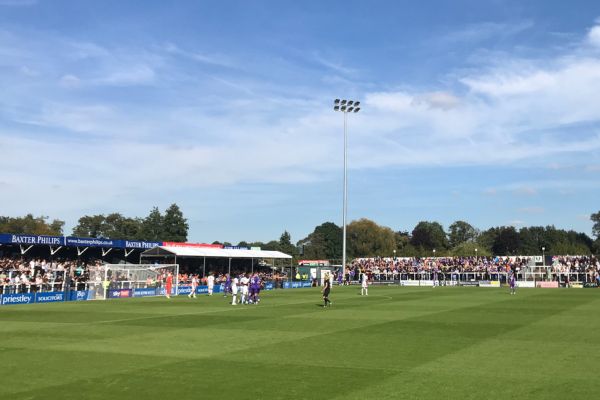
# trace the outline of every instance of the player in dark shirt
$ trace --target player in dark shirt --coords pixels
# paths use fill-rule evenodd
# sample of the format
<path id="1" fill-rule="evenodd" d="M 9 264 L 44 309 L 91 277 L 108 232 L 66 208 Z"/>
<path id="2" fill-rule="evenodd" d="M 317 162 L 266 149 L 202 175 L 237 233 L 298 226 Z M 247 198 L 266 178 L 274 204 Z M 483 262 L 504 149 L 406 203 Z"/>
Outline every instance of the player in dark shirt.
<path id="1" fill-rule="evenodd" d="M 324 307 L 331 306 L 332 302 L 329 299 L 329 294 L 331 289 L 331 285 L 330 278 L 329 274 L 326 274 L 324 280 L 324 286 L 322 292 L 323 293 Z"/>
<path id="2" fill-rule="evenodd" d="M 516 294 L 516 280 L 515 273 L 511 271 L 510 273 L 509 280 L 510 294 L 512 295 Z"/>

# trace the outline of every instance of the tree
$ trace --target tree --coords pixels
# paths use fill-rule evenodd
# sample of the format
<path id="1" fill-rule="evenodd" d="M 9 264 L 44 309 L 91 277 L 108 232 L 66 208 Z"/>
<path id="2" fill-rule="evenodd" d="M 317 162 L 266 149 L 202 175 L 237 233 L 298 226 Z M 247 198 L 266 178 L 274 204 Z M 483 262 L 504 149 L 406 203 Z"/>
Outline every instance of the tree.
<path id="1" fill-rule="evenodd" d="M 353 221 L 347 226 L 348 240 L 348 252 L 351 256 L 356 257 L 389 256 L 393 256 L 393 251 L 396 247 L 395 233 L 390 228 L 381 226 L 370 220 L 364 218 L 357 221 Z"/>
<path id="2" fill-rule="evenodd" d="M 463 243 L 472 241 L 476 238 L 477 234 L 477 230 L 473 226 L 468 223 L 460 220 L 455 222 L 449 226 L 449 243 L 451 247 L 455 247 Z"/>
<path id="3" fill-rule="evenodd" d="M 315 228 L 313 232 L 303 239 L 298 242 L 298 246 L 303 247 L 303 257 L 309 259 L 341 259 L 342 245 L 342 228 L 331 222 L 325 222 Z"/>
<path id="4" fill-rule="evenodd" d="M 563 255 L 586 255 L 592 252 L 591 248 L 584 245 L 580 243 L 564 242 L 558 242 L 552 246 L 550 254 Z"/>
<path id="5" fill-rule="evenodd" d="M 298 245 L 300 249 L 300 253 L 304 259 L 331 259 L 327 255 L 326 248 L 327 244 L 323 235 L 319 233 L 314 233 L 314 232 L 303 240 L 298 242 Z"/>
<path id="6" fill-rule="evenodd" d="M 478 249 L 484 249 L 492 253 L 493 253 L 492 249 L 494 243 L 500 232 L 500 228 L 496 227 L 492 227 L 484 231 L 478 236 L 476 241 L 479 246 Z"/>
<path id="7" fill-rule="evenodd" d="M 282 233 L 278 245 L 278 250 L 287 254 L 294 256 L 297 254 L 297 250 L 296 246 L 293 245 L 291 241 L 291 236 L 287 230 Z"/>
<path id="8" fill-rule="evenodd" d="M 600 211 L 596 212 L 598 213 L 591 214 L 590 218 L 591 220 L 594 224 L 592 228 L 592 232 L 594 236 L 598 239 L 600 239 Z"/>
<path id="9" fill-rule="evenodd" d="M 84 216 L 79 219 L 78 224 L 73 230 L 73 235 L 83 237 L 121 239 L 136 240 L 142 239 L 142 220 L 138 218 L 131 218 L 125 217 L 119 213 L 112 213 L 105 216 L 103 215 Z"/>
<path id="10" fill-rule="evenodd" d="M 270 242 L 265 243 L 261 246 L 263 250 L 267 250 L 278 251 L 280 250 L 280 242 L 279 242 L 275 240 L 268 241 Z"/>
<path id="11" fill-rule="evenodd" d="M 163 234 L 164 224 L 163 217 L 161 213 L 157 207 L 154 207 L 150 212 L 148 216 L 143 220 L 141 228 L 141 236 L 144 240 L 153 241 L 160 241 L 164 240 L 164 232 Z"/>
<path id="12" fill-rule="evenodd" d="M 31 214 L 28 214 L 23 217 L 0 217 L 0 232 L 20 234 L 42 235 L 59 236 L 63 234 L 64 221 L 55 219 L 48 223 L 48 216 L 43 216 L 35 217 Z"/>
<path id="13" fill-rule="evenodd" d="M 537 255 L 541 254 L 541 248 L 543 247 L 550 251 L 552 247 L 547 229 L 541 226 L 536 226 L 532 227 L 524 227 L 519 230 L 520 245 L 518 251 L 520 255 Z"/>
<path id="14" fill-rule="evenodd" d="M 179 207 L 174 202 L 166 211 L 163 220 L 163 233 L 164 235 L 163 240 L 168 241 L 183 242 L 187 241 L 187 238 L 189 226 L 186 218 L 184 218 L 183 214 Z"/>
<path id="15" fill-rule="evenodd" d="M 103 236 L 103 228 L 105 219 L 105 215 L 97 215 L 87 216 L 88 215 L 79 218 L 78 224 L 74 227 L 73 232 L 73 236 L 86 237 L 97 238 Z"/>
<path id="16" fill-rule="evenodd" d="M 463 242 L 457 246 L 452 249 L 451 254 L 453 256 L 461 257 L 484 256 L 490 256 L 491 252 L 485 248 L 481 248 L 477 243 L 473 242 Z M 474 250 L 477 249 L 477 251 Z"/>
<path id="17" fill-rule="evenodd" d="M 142 226 L 142 220 L 138 218 L 133 218 L 125 217 L 119 213 L 111 213 L 106 216 L 102 228 L 102 237 L 114 239 L 126 239 L 133 240 L 140 239 Z"/>
<path id="18" fill-rule="evenodd" d="M 259 248 L 264 249 L 265 244 L 263 242 L 257 241 L 256 242 L 252 242 L 248 243 L 248 247 L 255 247 Z"/>
<path id="19" fill-rule="evenodd" d="M 499 233 L 493 243 L 492 248 L 494 255 L 503 255 L 516 254 L 520 244 L 519 237 L 518 233 L 514 227 L 501 227 Z"/>
<path id="20" fill-rule="evenodd" d="M 449 247 L 447 238 L 442 225 L 436 222 L 420 221 L 415 227 L 412 232 L 411 244 L 416 247 L 431 250 L 435 249 L 439 251 L 443 251 Z"/>
<path id="21" fill-rule="evenodd" d="M 395 232 L 396 250 L 396 256 L 403 257 L 417 257 L 422 255 L 422 251 L 411 244 L 411 238 L 408 232 L 404 231 Z"/>

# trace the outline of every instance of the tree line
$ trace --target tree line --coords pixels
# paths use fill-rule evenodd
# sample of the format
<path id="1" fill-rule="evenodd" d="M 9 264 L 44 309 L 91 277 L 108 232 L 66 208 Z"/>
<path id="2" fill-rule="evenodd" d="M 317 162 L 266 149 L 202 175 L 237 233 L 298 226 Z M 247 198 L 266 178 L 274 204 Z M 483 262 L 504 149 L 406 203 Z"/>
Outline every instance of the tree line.
<path id="1" fill-rule="evenodd" d="M 350 222 L 347 228 L 347 249 L 349 257 L 394 256 L 402 257 L 445 256 L 540 255 L 543 247 L 546 254 L 569 254 L 573 255 L 600 254 L 600 211 L 591 215 L 593 239 L 586 234 L 570 230 L 558 229 L 553 226 L 534 226 L 517 229 L 511 226 L 494 227 L 481 231 L 465 221 L 456 221 L 445 230 L 440 223 L 433 221 L 421 221 L 410 231 L 397 231 L 364 218 Z M 127 217 L 117 213 L 82 216 L 73 230 L 73 236 L 100 238 L 157 241 L 188 241 L 189 224 L 177 204 L 173 204 L 163 213 L 155 206 L 146 217 Z M 332 222 L 325 222 L 317 227 L 306 237 L 293 244 L 291 235 L 285 230 L 279 239 L 266 242 L 254 241 L 243 241 L 236 243 L 215 241 L 214 244 L 233 245 L 282 251 L 297 258 L 338 260 L 342 258 L 342 228 Z M 0 232 L 42 235 L 63 235 L 64 222 L 56 219 L 51 221 L 45 216 L 35 217 L 30 213 L 24 217 L 0 217 Z"/>
<path id="2" fill-rule="evenodd" d="M 72 232 L 72 236 L 98 238 L 156 241 L 172 241 L 183 242 L 187 241 L 189 226 L 187 221 L 177 204 L 172 204 L 163 214 L 157 207 L 153 208 L 146 217 L 126 217 L 119 213 L 87 215 L 81 217 Z M 0 232 L 22 234 L 63 236 L 64 221 L 55 219 L 50 222 L 47 216 L 34 217 L 31 213 L 23 217 L 0 217 Z"/>

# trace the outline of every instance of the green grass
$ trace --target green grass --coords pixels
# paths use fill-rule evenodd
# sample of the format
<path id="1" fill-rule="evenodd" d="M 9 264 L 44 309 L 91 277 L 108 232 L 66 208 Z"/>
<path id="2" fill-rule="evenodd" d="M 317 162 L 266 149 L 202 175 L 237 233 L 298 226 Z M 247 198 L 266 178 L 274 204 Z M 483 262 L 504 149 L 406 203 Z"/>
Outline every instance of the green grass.
<path id="1" fill-rule="evenodd" d="M 600 325 L 600 291 L 589 289 L 522 289 L 513 297 L 503 289 L 473 288 L 428 288 L 370 287 L 370 297 L 358 296 L 358 288 L 333 288 L 333 307 L 323 310 L 318 289 L 305 289 L 265 292 L 260 306 L 230 306 L 222 296 L 171 299 L 153 298 L 0 307 L 0 399 L 353 399 L 587 399 L 596 398 Z"/>

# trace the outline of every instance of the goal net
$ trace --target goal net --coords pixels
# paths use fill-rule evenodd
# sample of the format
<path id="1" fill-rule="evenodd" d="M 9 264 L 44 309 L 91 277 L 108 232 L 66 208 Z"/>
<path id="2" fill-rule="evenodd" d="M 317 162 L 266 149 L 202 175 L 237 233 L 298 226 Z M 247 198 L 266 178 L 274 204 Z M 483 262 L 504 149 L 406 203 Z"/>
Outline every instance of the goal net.
<path id="1" fill-rule="evenodd" d="M 90 281 L 94 283 L 94 287 L 97 299 L 155 296 L 165 295 L 166 279 L 171 272 L 173 278 L 172 282 L 171 295 L 177 294 L 179 287 L 179 264 L 105 264 L 95 271 L 96 276 L 90 276 Z"/>

